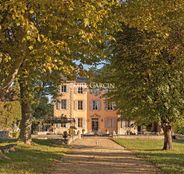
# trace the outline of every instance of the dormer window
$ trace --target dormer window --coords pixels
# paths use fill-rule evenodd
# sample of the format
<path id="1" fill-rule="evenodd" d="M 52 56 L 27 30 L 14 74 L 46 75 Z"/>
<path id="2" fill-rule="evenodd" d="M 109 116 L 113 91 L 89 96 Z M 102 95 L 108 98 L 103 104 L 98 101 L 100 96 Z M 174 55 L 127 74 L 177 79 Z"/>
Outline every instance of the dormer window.
<path id="1" fill-rule="evenodd" d="M 62 85 L 61 88 L 61 92 L 67 92 L 67 86 L 66 85 Z"/>
<path id="2" fill-rule="evenodd" d="M 78 87 L 78 92 L 79 94 L 83 94 L 83 87 Z"/>

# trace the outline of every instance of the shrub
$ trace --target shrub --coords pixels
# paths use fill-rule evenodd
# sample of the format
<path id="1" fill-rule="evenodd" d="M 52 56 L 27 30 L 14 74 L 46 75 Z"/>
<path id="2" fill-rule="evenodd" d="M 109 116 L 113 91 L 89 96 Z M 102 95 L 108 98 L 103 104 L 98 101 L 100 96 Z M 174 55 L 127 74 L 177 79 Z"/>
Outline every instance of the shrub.
<path id="1" fill-rule="evenodd" d="M 180 134 L 184 135 L 184 119 L 182 120 L 180 120 L 176 122 L 173 126 L 174 133 L 176 134 Z"/>

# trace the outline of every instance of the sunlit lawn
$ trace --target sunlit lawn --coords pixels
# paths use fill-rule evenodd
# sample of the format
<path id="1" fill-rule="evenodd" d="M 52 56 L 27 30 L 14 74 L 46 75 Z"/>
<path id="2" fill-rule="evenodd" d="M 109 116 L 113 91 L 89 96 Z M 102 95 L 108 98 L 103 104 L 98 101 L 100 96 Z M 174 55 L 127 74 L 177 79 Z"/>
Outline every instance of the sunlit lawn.
<path id="1" fill-rule="evenodd" d="M 184 174 L 184 141 L 176 141 L 173 143 L 174 147 L 174 150 L 170 151 L 165 151 L 161 150 L 163 145 L 163 140 L 139 139 L 124 139 L 118 138 L 114 140 L 119 143 L 121 145 L 133 151 L 137 154 L 137 156 L 144 158 L 152 162 L 163 171 L 168 174 Z"/>
<path id="2" fill-rule="evenodd" d="M 0 174 L 47 174 L 49 170 L 52 166 L 54 161 L 57 160 L 61 159 L 63 154 L 66 150 L 60 145 L 56 143 L 56 140 L 34 140 L 34 141 L 33 145 L 26 145 L 22 143 L 18 142 L 17 144 L 18 144 L 16 152 L 12 152 L 6 155 L 10 158 L 8 159 L 0 159 Z M 7 143 L 9 142 L 0 140 L 0 145 L 2 145 Z M 12 142 L 10 143 L 14 143 L 16 142 Z"/>

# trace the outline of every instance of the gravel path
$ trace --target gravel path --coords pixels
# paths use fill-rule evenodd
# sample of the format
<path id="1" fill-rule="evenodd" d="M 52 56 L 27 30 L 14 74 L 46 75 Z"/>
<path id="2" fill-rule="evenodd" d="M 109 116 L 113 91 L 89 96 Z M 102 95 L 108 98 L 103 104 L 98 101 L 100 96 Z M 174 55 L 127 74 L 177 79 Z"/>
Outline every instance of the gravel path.
<path id="1" fill-rule="evenodd" d="M 136 157 L 133 153 L 125 149 L 111 140 L 107 138 L 98 138 L 92 137 L 94 138 L 85 138 L 75 141 L 71 146 L 71 151 L 62 158 L 61 161 L 57 161 L 53 169 L 52 170 L 51 174 L 141 174 L 162 174 L 158 169 L 148 162 Z"/>

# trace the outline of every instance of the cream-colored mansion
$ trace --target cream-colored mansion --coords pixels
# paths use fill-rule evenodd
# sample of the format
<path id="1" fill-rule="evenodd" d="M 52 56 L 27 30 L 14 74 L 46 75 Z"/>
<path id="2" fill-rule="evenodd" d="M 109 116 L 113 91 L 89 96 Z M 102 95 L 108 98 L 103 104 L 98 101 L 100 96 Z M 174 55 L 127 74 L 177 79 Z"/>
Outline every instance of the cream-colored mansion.
<path id="1" fill-rule="evenodd" d="M 64 116 L 68 118 L 72 118 L 76 121 L 73 123 L 61 123 L 55 124 L 54 131 L 56 134 L 61 133 L 68 131 L 71 127 L 75 127 L 76 132 L 79 131 L 86 134 L 125 134 L 129 131 L 136 134 L 137 132 L 137 128 L 133 126 L 129 127 L 132 123 L 122 120 L 118 114 L 117 110 L 114 109 L 114 103 L 107 100 L 102 95 L 108 90 L 104 90 L 96 88 L 88 88 L 87 82 L 85 78 L 78 78 L 74 81 L 63 81 L 59 88 L 59 92 L 54 107 L 54 116 L 60 118 L 58 117 Z"/>

